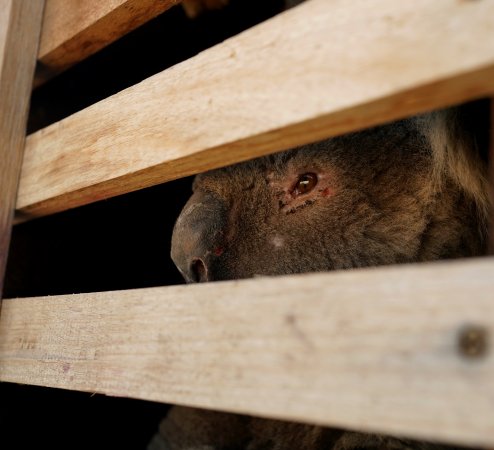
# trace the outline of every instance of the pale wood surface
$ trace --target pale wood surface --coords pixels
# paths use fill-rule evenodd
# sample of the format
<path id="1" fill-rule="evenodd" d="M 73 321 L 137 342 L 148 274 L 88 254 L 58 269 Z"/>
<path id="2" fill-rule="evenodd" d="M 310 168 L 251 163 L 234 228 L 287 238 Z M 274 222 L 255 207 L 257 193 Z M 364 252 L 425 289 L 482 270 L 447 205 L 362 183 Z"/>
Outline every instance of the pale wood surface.
<path id="1" fill-rule="evenodd" d="M 494 258 L 273 278 L 39 298 L 5 300 L 0 322 L 0 380 L 95 392 L 297 420 L 476 445 L 494 445 Z M 467 327 L 484 329 L 486 348 L 483 356 L 466 358 L 458 349 L 458 336 Z"/>
<path id="2" fill-rule="evenodd" d="M 196 56 L 30 136 L 28 140 L 17 207 L 26 215 L 44 215 L 180 177 L 423 111 L 494 92 L 494 30 L 491 19 L 494 15 L 494 0 L 463 2 L 448 0 L 403 2 L 380 0 L 373 2 L 311 0 Z"/>
<path id="3" fill-rule="evenodd" d="M 22 1 L 16 0 L 0 0 L 0 298 L 2 293 L 3 279 L 7 256 L 14 208 L 25 140 L 27 115 L 43 9 L 43 0 Z"/>
<path id="4" fill-rule="evenodd" d="M 176 4 L 182 0 L 83 0 L 47 0 L 45 10 L 38 58 L 41 64 L 36 74 L 35 86 L 76 63 L 82 60 Z"/>

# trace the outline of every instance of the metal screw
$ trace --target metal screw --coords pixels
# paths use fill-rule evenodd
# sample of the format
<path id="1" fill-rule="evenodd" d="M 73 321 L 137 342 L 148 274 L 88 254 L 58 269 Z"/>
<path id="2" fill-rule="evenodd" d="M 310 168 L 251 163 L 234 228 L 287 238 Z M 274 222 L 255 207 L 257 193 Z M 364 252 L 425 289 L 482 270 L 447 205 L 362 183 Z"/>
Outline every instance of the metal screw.
<path id="1" fill-rule="evenodd" d="M 488 330 L 484 327 L 476 325 L 468 325 L 461 329 L 458 334 L 458 351 L 463 357 L 475 359 L 481 358 L 487 355 L 488 351 Z"/>

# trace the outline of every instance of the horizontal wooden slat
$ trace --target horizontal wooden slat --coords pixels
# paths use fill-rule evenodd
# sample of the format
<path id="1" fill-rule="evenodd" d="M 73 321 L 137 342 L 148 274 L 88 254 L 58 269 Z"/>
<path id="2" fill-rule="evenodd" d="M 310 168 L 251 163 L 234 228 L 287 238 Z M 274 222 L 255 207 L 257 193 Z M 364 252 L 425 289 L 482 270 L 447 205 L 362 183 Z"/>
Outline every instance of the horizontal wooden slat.
<path id="1" fill-rule="evenodd" d="M 38 58 L 40 63 L 35 80 L 35 86 L 39 85 L 56 74 L 91 55 L 107 45 L 178 3 L 181 0 L 107 0 L 103 1 L 95 0 L 47 0 L 45 10 Z"/>
<path id="2" fill-rule="evenodd" d="M 491 19 L 494 15 L 494 0 L 463 2 L 451 0 L 400 2 L 394 0 L 342 1 L 311 0 L 194 57 L 30 136 L 28 140 L 17 207 L 26 216 L 44 215 L 187 175 L 338 134 L 494 92 L 494 30 Z"/>
<path id="3" fill-rule="evenodd" d="M 476 445 L 494 445 L 494 259 L 486 259 L 272 278 L 88 294 L 5 300 L 0 321 L 0 380 L 88 391 L 304 421 Z M 473 338 L 465 335 L 467 329 L 473 330 Z"/>

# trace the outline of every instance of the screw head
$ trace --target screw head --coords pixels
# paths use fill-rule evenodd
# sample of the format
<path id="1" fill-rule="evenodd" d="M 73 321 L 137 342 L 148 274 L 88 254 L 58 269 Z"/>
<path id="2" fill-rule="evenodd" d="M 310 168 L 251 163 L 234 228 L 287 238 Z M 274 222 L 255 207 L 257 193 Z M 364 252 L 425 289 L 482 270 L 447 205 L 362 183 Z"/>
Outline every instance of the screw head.
<path id="1" fill-rule="evenodd" d="M 489 334 L 487 329 L 484 327 L 476 325 L 468 325 L 459 330 L 457 343 L 458 345 L 458 350 L 461 356 L 474 359 L 480 358 L 486 356 L 488 352 L 488 338 Z"/>

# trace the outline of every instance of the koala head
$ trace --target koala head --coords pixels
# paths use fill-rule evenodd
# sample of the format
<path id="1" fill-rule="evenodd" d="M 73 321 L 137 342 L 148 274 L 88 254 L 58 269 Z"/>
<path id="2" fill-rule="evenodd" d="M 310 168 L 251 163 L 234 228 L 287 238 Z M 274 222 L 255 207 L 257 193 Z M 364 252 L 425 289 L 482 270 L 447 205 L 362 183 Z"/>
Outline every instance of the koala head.
<path id="1" fill-rule="evenodd" d="M 479 253 L 482 247 L 471 208 L 463 193 L 451 183 L 438 183 L 433 175 L 434 163 L 428 140 L 414 120 L 405 120 L 388 125 L 331 139 L 198 175 L 193 183 L 193 194 L 177 220 L 172 237 L 172 258 L 187 282 L 246 278 L 258 275 L 276 275 L 438 259 Z"/>

